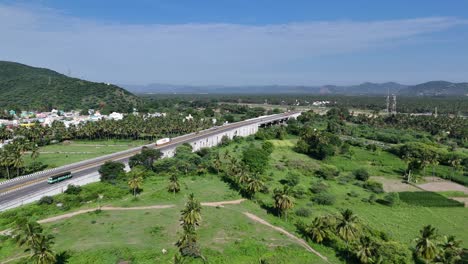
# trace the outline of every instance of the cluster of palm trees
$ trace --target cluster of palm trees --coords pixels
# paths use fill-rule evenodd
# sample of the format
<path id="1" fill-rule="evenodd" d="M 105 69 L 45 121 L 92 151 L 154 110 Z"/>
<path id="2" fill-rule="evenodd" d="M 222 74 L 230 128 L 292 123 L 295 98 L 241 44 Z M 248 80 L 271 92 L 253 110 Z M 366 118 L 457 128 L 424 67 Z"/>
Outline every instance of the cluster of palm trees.
<path id="1" fill-rule="evenodd" d="M 57 121 L 53 122 L 50 126 L 41 126 L 39 123 L 31 127 L 16 127 L 10 128 L 4 127 L 0 127 L 0 141 L 10 139 L 14 137 L 21 136 L 40 145 L 44 145 L 54 140 L 58 141 L 76 139 L 139 139 L 152 140 L 167 136 L 174 136 L 189 133 L 211 127 L 212 123 L 212 119 L 195 118 L 187 120 L 184 116 L 179 113 L 168 114 L 164 117 L 153 117 L 129 115 L 120 120 L 102 120 L 94 122 L 88 122 L 66 127 L 63 122 Z"/>
<path id="2" fill-rule="evenodd" d="M 181 216 L 180 221 L 183 231 L 179 239 L 176 243 L 176 245 L 179 249 L 180 256 L 185 257 L 201 258 L 204 262 L 206 260 L 201 253 L 200 246 L 199 248 L 198 241 L 197 228 L 198 228 L 202 219 L 201 214 L 201 203 L 195 198 L 193 193 L 190 194 L 183 210 L 181 210 Z M 175 260 L 180 263 L 180 258 L 177 254 Z"/>
<path id="3" fill-rule="evenodd" d="M 350 259 L 350 253 L 360 263 L 366 264 L 371 263 L 383 263 L 384 260 L 380 250 L 384 250 L 385 244 L 381 243 L 378 238 L 373 235 L 373 231 L 360 220 L 350 209 L 342 210 L 337 216 L 332 214 L 315 217 L 311 223 L 299 227 L 306 237 L 316 243 L 332 242 L 338 238 L 346 243 L 346 258 Z M 430 225 L 424 227 L 420 232 L 420 237 L 415 239 L 416 245 L 414 249 L 415 256 L 428 263 L 454 264 L 461 259 L 462 250 L 461 245 L 461 241 L 452 236 L 445 236 L 440 240 L 436 229 Z M 332 245 L 337 243 L 328 243 Z"/>
<path id="4" fill-rule="evenodd" d="M 311 223 L 306 225 L 302 228 L 304 233 L 308 238 L 317 243 L 322 243 L 327 240 L 331 240 L 337 237 L 343 240 L 346 244 L 346 250 L 347 258 L 349 258 L 350 251 L 353 251 L 355 256 L 360 263 L 378 263 L 379 261 L 377 253 L 378 245 L 368 234 L 363 234 L 366 228 L 361 222 L 356 214 L 355 214 L 349 209 L 345 209 L 337 215 L 327 215 L 315 217 Z"/>
<path id="5" fill-rule="evenodd" d="M 255 194 L 263 189 L 265 185 L 258 173 L 254 173 L 248 170 L 248 167 L 239 159 L 231 155 L 229 151 L 226 151 L 223 156 L 218 152 L 215 155 L 213 162 L 213 167 L 218 171 L 216 172 L 224 171 L 224 179 L 231 183 L 234 186 L 243 194 L 248 198 L 251 199 L 255 198 Z"/>
<path id="6" fill-rule="evenodd" d="M 443 236 L 441 241 L 439 240 L 439 236 L 436 228 L 435 228 L 430 225 L 424 226 L 422 230 L 420 230 L 420 237 L 415 239 L 416 246 L 415 247 L 415 252 L 416 256 L 428 263 L 434 262 L 438 263 L 449 264 L 457 263 L 461 258 L 462 250 L 461 245 L 461 241 L 456 239 L 454 236 Z"/>
<path id="7" fill-rule="evenodd" d="M 26 252 L 30 252 L 29 258 L 33 263 L 42 264 L 51 264 L 56 263 L 56 256 L 51 248 L 54 243 L 53 236 L 44 234 L 41 226 L 37 222 L 33 222 L 19 221 L 13 235 L 15 239 L 19 246 L 26 247 Z"/>
<path id="8" fill-rule="evenodd" d="M 24 161 L 23 154 L 27 151 L 31 151 L 31 158 L 36 159 L 39 155 L 38 146 L 33 142 L 27 140 L 23 137 L 16 137 L 11 144 L 7 144 L 2 148 L 0 148 L 0 168 L 3 168 L 0 172 L 0 176 L 9 179 L 14 175 L 19 176 L 24 168 Z"/>

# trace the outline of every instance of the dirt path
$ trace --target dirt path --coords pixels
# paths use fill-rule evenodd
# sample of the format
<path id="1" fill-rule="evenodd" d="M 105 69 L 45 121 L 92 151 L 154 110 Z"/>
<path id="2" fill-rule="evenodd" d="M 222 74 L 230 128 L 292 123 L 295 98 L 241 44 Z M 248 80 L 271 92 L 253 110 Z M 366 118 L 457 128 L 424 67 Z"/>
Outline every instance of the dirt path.
<path id="1" fill-rule="evenodd" d="M 8 263 L 24 258 L 30 256 L 27 254 L 18 256 L 5 260 L 1 261 L 0 264 L 4 264 Z"/>
<path id="2" fill-rule="evenodd" d="M 247 212 L 243 212 L 244 216 L 245 215 L 252 220 L 267 226 L 285 235 L 295 241 L 300 245 L 302 246 L 310 252 L 318 256 L 324 260 L 325 262 L 329 263 L 327 258 L 326 257 L 322 255 L 311 247 L 310 247 L 308 243 L 302 239 L 299 238 L 280 227 L 275 226 L 271 224 L 265 220 L 253 214 Z"/>
<path id="3" fill-rule="evenodd" d="M 101 210 L 106 211 L 115 211 L 136 210 L 158 209 L 162 209 L 169 208 L 176 206 L 174 205 L 155 205 L 151 206 L 131 207 L 117 207 L 105 206 L 101 207 Z M 85 209 L 57 216 L 44 219 L 37 221 L 37 222 L 41 224 L 45 223 L 54 222 L 60 220 L 66 219 L 82 214 L 95 211 L 100 208 L 93 208 L 89 209 Z"/>
<path id="4" fill-rule="evenodd" d="M 160 209 L 164 209 L 173 207 L 176 205 L 153 205 L 151 206 L 127 207 L 121 207 L 105 206 L 101 207 L 101 210 L 106 211 L 116 211 L 137 210 Z M 79 215 L 95 211 L 99 208 L 91 208 L 89 209 L 84 209 L 77 211 L 44 219 L 37 221 L 40 224 L 52 222 L 70 218 Z M 204 202 L 200 204 L 203 206 L 220 207 L 224 207 L 224 205 L 235 204 L 239 204 L 246 199 L 239 199 L 237 200 L 226 201 L 214 202 Z"/>
<path id="5" fill-rule="evenodd" d="M 211 202 L 202 202 L 201 205 L 203 206 L 220 207 L 224 207 L 224 205 L 236 204 L 240 204 L 242 202 L 246 200 L 247 199 L 240 199 L 236 200 L 229 201 Z"/>

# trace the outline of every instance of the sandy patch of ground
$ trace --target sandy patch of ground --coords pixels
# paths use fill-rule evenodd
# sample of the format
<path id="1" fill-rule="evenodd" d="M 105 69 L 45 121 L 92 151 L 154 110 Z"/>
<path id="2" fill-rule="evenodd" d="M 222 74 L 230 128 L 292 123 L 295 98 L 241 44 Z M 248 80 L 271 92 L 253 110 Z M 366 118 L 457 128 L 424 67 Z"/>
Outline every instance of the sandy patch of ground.
<path id="1" fill-rule="evenodd" d="M 409 184 L 405 183 L 400 179 L 393 179 L 381 176 L 375 176 L 371 177 L 371 179 L 376 181 L 382 183 L 384 191 L 387 192 L 396 192 L 415 191 L 421 191 L 421 190 Z"/>
<path id="2" fill-rule="evenodd" d="M 425 177 L 425 183 L 421 184 L 418 184 L 418 187 L 427 191 L 437 192 L 444 191 L 460 191 L 466 194 L 468 194 L 468 188 L 462 185 L 446 180 L 436 177 Z"/>
<path id="3" fill-rule="evenodd" d="M 465 204 L 465 207 L 468 207 L 468 197 L 451 197 L 451 199 L 461 202 Z"/>

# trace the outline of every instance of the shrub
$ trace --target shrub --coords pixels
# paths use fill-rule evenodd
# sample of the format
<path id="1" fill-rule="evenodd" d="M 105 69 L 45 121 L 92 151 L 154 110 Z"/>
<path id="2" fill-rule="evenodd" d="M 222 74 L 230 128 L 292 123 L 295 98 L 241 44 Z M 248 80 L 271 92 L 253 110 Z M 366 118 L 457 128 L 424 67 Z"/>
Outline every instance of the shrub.
<path id="1" fill-rule="evenodd" d="M 327 165 L 323 165 L 320 169 L 315 172 L 315 175 L 321 178 L 328 180 L 332 179 L 338 176 L 339 174 L 339 172 L 337 168 L 333 166 Z"/>
<path id="2" fill-rule="evenodd" d="M 372 194 L 367 198 L 363 198 L 362 200 L 363 202 L 367 202 L 373 204 L 376 202 L 377 198 L 378 197 L 374 194 Z"/>
<path id="3" fill-rule="evenodd" d="M 369 180 L 364 183 L 363 188 L 364 188 L 371 191 L 375 193 L 382 193 L 384 192 L 382 183 L 374 181 Z"/>
<path id="4" fill-rule="evenodd" d="M 378 247 L 377 251 L 377 255 L 381 257 L 382 260 L 385 260 L 381 263 L 398 263 L 405 264 L 414 263 L 413 259 L 412 258 L 412 254 L 408 247 L 397 242 L 392 241 L 390 242 L 383 242 L 380 247 Z"/>
<path id="5" fill-rule="evenodd" d="M 66 189 L 64 193 L 69 194 L 75 194 L 73 195 L 79 194 L 82 190 L 81 186 L 75 185 L 70 184 L 70 185 L 67 186 L 67 191 Z"/>
<path id="6" fill-rule="evenodd" d="M 335 203 L 336 199 L 337 198 L 333 195 L 329 193 L 321 193 L 316 195 L 311 199 L 316 203 L 322 205 L 332 205 Z"/>
<path id="7" fill-rule="evenodd" d="M 348 196 L 353 197 L 357 197 L 360 195 L 354 191 L 349 191 L 351 192 L 347 193 Z"/>
<path id="8" fill-rule="evenodd" d="M 53 203 L 54 202 L 54 198 L 51 196 L 43 196 L 38 202 L 39 205 L 45 204 L 49 205 Z"/>
<path id="9" fill-rule="evenodd" d="M 398 205 L 400 202 L 400 197 L 398 193 L 396 192 L 390 192 L 385 196 L 383 200 L 384 200 L 386 205 L 393 206 Z"/>
<path id="10" fill-rule="evenodd" d="M 293 196 L 298 199 L 300 199 L 304 197 L 306 193 L 306 190 L 301 186 L 297 186 L 293 191 Z"/>
<path id="11" fill-rule="evenodd" d="M 366 181 L 369 179 L 369 174 L 367 170 L 362 168 L 355 170 L 353 173 L 354 176 L 357 180 Z"/>
<path id="12" fill-rule="evenodd" d="M 321 193 L 326 192 L 329 187 L 327 184 L 321 181 L 315 183 L 314 182 L 310 188 L 310 189 L 312 193 L 317 194 Z"/>
<path id="13" fill-rule="evenodd" d="M 312 211 L 311 210 L 307 208 L 301 207 L 302 208 L 298 208 L 295 212 L 296 215 L 302 217 L 309 217 L 312 213 Z"/>
<path id="14" fill-rule="evenodd" d="M 289 172 L 285 179 L 283 180 L 286 185 L 293 187 L 300 183 L 300 175 L 298 173 L 294 172 Z"/>

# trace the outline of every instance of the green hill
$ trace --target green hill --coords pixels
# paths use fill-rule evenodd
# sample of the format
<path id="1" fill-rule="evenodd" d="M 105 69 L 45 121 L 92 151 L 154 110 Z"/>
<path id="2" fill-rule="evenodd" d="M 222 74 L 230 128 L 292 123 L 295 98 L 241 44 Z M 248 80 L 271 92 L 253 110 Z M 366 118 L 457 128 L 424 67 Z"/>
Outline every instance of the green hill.
<path id="1" fill-rule="evenodd" d="M 432 81 L 408 87 L 399 91 L 399 93 L 403 95 L 414 96 L 468 96 L 468 83 L 455 83 L 444 81 Z"/>
<path id="2" fill-rule="evenodd" d="M 127 112 L 137 105 L 139 101 L 138 97 L 120 87 L 103 83 L 97 83 L 69 77 L 51 70 L 43 68 L 37 68 L 13 62 L 0 61 L 0 109 L 5 109 L 12 108 L 26 110 L 49 110 L 53 108 L 57 108 L 66 110 L 77 109 L 100 109 L 104 112 L 118 111 L 123 112 Z"/>

